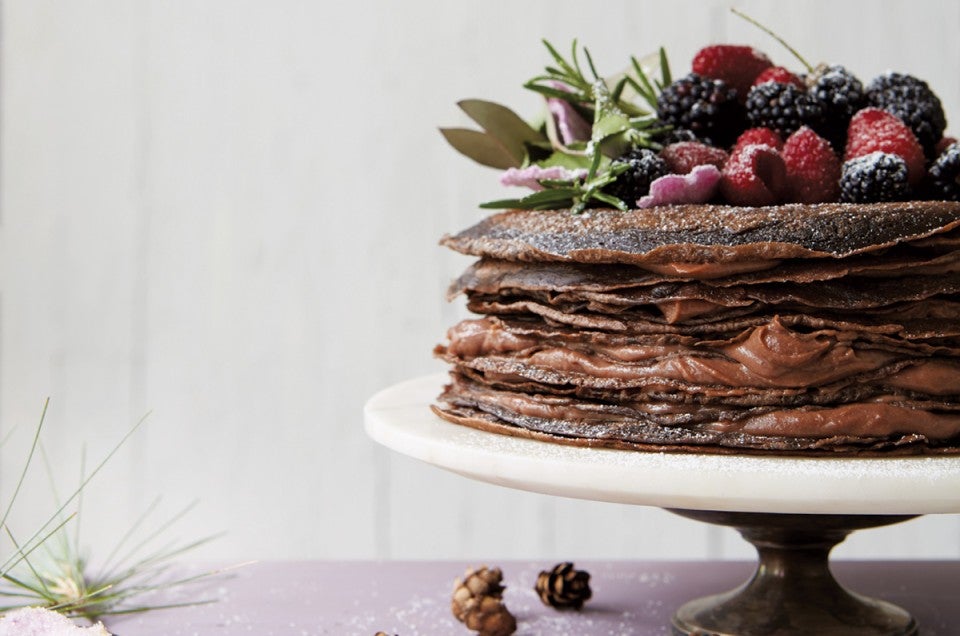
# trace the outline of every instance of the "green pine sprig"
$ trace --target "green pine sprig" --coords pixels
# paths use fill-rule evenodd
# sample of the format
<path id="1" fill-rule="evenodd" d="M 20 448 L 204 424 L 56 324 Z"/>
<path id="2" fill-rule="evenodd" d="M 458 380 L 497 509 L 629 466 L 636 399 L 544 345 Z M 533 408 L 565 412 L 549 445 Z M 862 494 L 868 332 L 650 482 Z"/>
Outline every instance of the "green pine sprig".
<path id="1" fill-rule="evenodd" d="M 569 209 L 574 214 L 580 214 L 594 203 L 600 204 L 625 211 L 629 208 L 622 200 L 603 191 L 605 187 L 613 183 L 618 175 L 628 169 L 628 164 L 623 163 L 612 165 L 607 170 L 600 172 L 594 170 L 583 177 L 566 180 L 544 180 L 540 182 L 544 189 L 517 199 L 505 199 L 484 203 L 479 206 L 484 209 L 514 209 L 537 210 Z"/>

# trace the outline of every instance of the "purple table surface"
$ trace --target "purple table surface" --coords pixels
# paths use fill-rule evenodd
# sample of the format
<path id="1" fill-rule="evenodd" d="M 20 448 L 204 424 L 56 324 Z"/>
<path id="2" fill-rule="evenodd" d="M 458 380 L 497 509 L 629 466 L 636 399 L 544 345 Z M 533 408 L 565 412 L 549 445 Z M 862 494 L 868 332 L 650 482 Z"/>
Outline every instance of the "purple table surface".
<path id="1" fill-rule="evenodd" d="M 400 636 L 473 634 L 451 617 L 450 602 L 453 582 L 470 564 L 459 562 L 339 562 L 313 561 L 309 562 L 263 562 L 244 566 L 208 588 L 205 595 L 219 598 L 215 603 L 145 613 L 107 621 L 107 628 L 120 636 L 209 636 L 255 634 L 259 636 L 372 635 L 380 630 Z M 727 591 L 747 580 L 755 567 L 751 562 L 582 561 L 575 564 L 591 573 L 592 599 L 581 612 L 561 612 L 542 605 L 532 588 L 539 571 L 555 565 L 545 562 L 505 561 L 487 564 L 503 569 L 506 605 L 518 620 L 517 635 L 667 635 L 671 615 L 680 604 L 697 597 Z M 837 562 L 831 568 L 839 581 L 853 591 L 893 602 L 910 611 L 917 618 L 924 636 L 960 635 L 960 562 L 911 561 L 887 562 Z"/>

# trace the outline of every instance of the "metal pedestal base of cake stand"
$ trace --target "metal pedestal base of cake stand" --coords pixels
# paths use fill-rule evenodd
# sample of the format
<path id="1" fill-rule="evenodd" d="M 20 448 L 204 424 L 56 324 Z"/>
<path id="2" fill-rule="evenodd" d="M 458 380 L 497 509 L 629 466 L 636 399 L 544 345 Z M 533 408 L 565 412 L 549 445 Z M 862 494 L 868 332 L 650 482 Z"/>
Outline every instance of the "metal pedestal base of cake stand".
<path id="1" fill-rule="evenodd" d="M 858 515 L 780 514 L 682 510 L 670 509 L 676 514 L 700 521 L 734 527 L 758 550 L 759 566 L 750 581 L 732 591 L 691 601 L 682 606 L 673 617 L 672 625 L 675 636 L 798 636 L 811 634 L 857 636 L 910 636 L 918 633 L 916 621 L 905 610 L 883 601 L 859 596 L 843 588 L 830 573 L 829 552 L 853 530 L 887 525 L 911 519 L 914 515 Z"/>
<path id="2" fill-rule="evenodd" d="M 696 520 L 735 527 L 759 551 L 759 569 L 750 581 L 735 591 L 686 603 L 673 617 L 674 634 L 705 636 L 774 636 L 805 635 L 904 636 L 918 633 L 914 619 L 906 612 L 890 604 L 857 596 L 838 584 L 829 571 L 829 551 L 852 531 L 891 524 L 924 514 L 960 513 L 960 457 L 825 458 L 651 453 L 570 446 L 490 433 L 445 422 L 428 409 L 446 380 L 444 374 L 413 379 L 388 388 L 370 399 L 365 408 L 365 429 L 373 439 L 394 450 L 472 479 L 533 492 L 599 501 L 661 507 Z"/>

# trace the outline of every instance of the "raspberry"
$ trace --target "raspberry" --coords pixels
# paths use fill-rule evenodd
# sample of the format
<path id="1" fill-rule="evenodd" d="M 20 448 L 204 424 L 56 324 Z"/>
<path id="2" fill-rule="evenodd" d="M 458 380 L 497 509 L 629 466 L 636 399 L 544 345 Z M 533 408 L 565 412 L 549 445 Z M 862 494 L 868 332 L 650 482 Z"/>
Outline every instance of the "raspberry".
<path id="1" fill-rule="evenodd" d="M 737 131 L 743 128 L 743 108 L 736 98 L 736 91 L 721 80 L 708 79 L 691 72 L 686 76 L 675 81 L 661 92 L 657 100 L 657 113 L 660 120 L 678 128 L 689 129 L 701 140 L 716 146 L 725 146 L 731 142 Z"/>
<path id="2" fill-rule="evenodd" d="M 735 45 L 712 45 L 702 49 L 694 56 L 692 64 L 692 71 L 700 76 L 724 81 L 727 85 L 736 89 L 738 97 L 741 102 L 745 99 L 747 94 L 757 75 L 772 65 L 770 59 L 764 54 L 749 46 Z"/>
<path id="3" fill-rule="evenodd" d="M 854 115 L 849 126 L 844 159 L 849 160 L 878 151 L 899 156 L 906 162 L 910 185 L 916 185 L 922 179 L 925 168 L 925 158 L 923 150 L 910 128 L 894 115 L 886 111 L 871 107 L 863 109 Z"/>
<path id="4" fill-rule="evenodd" d="M 787 197 L 790 202 L 817 203 L 837 200 L 840 190 L 841 164 L 828 141 L 818 135 L 808 127 L 802 127 L 785 141 L 781 154 L 786 167 Z"/>
<path id="5" fill-rule="evenodd" d="M 946 119 L 941 102 L 925 82 L 909 75 L 897 73 L 887 73 L 874 79 L 867 88 L 867 98 L 870 105 L 880 108 L 895 115 L 910 127 L 923 147 L 928 156 L 935 156 L 935 146 L 942 136 L 946 126 Z"/>
<path id="6" fill-rule="evenodd" d="M 735 205 L 754 206 L 775 204 L 780 201 L 786 185 L 786 170 L 784 162 L 776 150 L 765 144 L 749 144 L 735 148 L 723 169 L 720 185 L 721 192 L 727 201 Z"/>
<path id="7" fill-rule="evenodd" d="M 954 143 L 946 148 L 930 166 L 925 190 L 928 197 L 944 200 L 960 201 L 960 150 L 960 144 Z"/>
<path id="8" fill-rule="evenodd" d="M 604 188 L 605 192 L 619 198 L 630 207 L 634 207 L 639 199 L 649 192 L 651 182 L 668 173 L 666 162 L 653 151 L 646 148 L 635 148 L 613 161 L 613 164 L 627 163 L 630 167 L 618 176 L 616 180 Z"/>
<path id="9" fill-rule="evenodd" d="M 821 105 L 823 112 L 823 123 L 819 131 L 825 137 L 839 150 L 843 150 L 850 118 L 865 105 L 866 95 L 861 82 L 842 66 L 834 65 L 819 69 L 814 81 L 809 91 L 812 97 Z"/>
<path id="10" fill-rule="evenodd" d="M 910 192 L 907 179 L 908 171 L 907 165 L 903 158 L 893 154 L 877 151 L 847 161 L 843 164 L 840 185 L 840 200 L 844 202 L 862 203 L 904 200 Z"/>
<path id="11" fill-rule="evenodd" d="M 679 142 L 667 146 L 660 152 L 660 156 L 665 162 L 670 173 L 683 175 L 691 172 L 695 166 L 709 164 L 721 169 L 729 156 L 724 150 L 698 142 Z"/>
<path id="12" fill-rule="evenodd" d="M 806 90 L 806 86 L 802 79 L 784 67 L 776 66 L 771 66 L 760 73 L 755 79 L 753 83 L 754 86 L 770 81 L 786 84 L 791 84 L 802 90 Z"/>
<path id="13" fill-rule="evenodd" d="M 756 144 L 767 145 L 778 150 L 783 147 L 783 141 L 777 133 L 768 128 L 759 127 L 749 129 L 740 134 L 735 143 L 734 148 L 747 145 Z"/>
<path id="14" fill-rule="evenodd" d="M 751 126 L 770 128 L 785 138 L 803 125 L 809 125 L 815 128 L 821 123 L 823 113 L 822 108 L 809 94 L 793 85 L 774 82 L 767 82 L 751 88 L 746 100 L 747 117 Z"/>

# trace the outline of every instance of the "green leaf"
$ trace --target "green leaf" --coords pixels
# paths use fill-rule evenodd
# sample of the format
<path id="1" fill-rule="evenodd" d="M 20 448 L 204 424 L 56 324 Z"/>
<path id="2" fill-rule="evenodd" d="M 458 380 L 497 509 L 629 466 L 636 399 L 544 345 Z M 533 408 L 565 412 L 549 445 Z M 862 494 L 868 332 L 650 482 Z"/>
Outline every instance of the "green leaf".
<path id="1" fill-rule="evenodd" d="M 502 209 L 506 208 L 536 210 L 569 207 L 573 201 L 581 192 L 575 188 L 553 188 L 535 192 L 520 199 L 509 199 L 487 202 L 479 206 L 484 209 Z"/>
<path id="2" fill-rule="evenodd" d="M 520 199 L 502 199 L 493 201 L 481 203 L 478 208 L 485 209 L 517 209 L 520 203 Z"/>
<path id="3" fill-rule="evenodd" d="M 440 130 L 447 142 L 459 152 L 479 163 L 486 166 L 499 169 L 522 166 L 522 160 L 519 160 L 494 137 L 484 132 L 461 128 L 441 128 Z"/>
<path id="4" fill-rule="evenodd" d="M 617 103 L 621 101 L 622 94 L 624 89 L 627 84 L 628 77 L 624 76 L 616 83 L 611 93 L 611 97 L 613 102 Z"/>
<path id="5" fill-rule="evenodd" d="M 617 157 L 626 152 L 630 145 L 630 138 L 629 133 L 632 129 L 628 118 L 621 114 L 612 113 L 603 117 L 594 124 L 594 137 L 604 154 L 609 157 Z"/>
<path id="6" fill-rule="evenodd" d="M 587 155 L 573 155 L 562 152 L 555 152 L 536 164 L 546 168 L 558 166 L 570 169 L 589 169 L 592 161 L 591 157 Z"/>
<path id="7" fill-rule="evenodd" d="M 544 140 L 544 136 L 528 124 L 519 116 L 507 107 L 488 101 L 476 99 L 458 101 L 460 108 L 490 135 L 497 140 L 512 154 L 519 164 L 523 163 L 526 153 L 525 143 Z"/>
<path id="8" fill-rule="evenodd" d="M 579 74 L 579 69 L 572 66 L 564 59 L 550 42 L 545 39 L 541 40 L 555 61 L 563 70 L 564 74 L 571 76 L 575 76 Z M 576 61 L 575 55 L 576 47 L 576 39 L 573 41 L 574 61 Z"/>
<path id="9" fill-rule="evenodd" d="M 634 88 L 655 111 L 657 107 L 657 92 L 654 88 L 642 66 L 635 57 L 631 57 L 631 62 L 635 73 L 639 81 L 642 85 L 642 89 L 638 86 Z"/>
<path id="10" fill-rule="evenodd" d="M 668 61 L 666 52 L 664 47 L 660 47 L 659 51 L 660 71 L 662 86 L 669 86 L 672 82 L 672 77 Z"/>
<path id="11" fill-rule="evenodd" d="M 526 205 L 530 205 L 557 204 L 569 200 L 578 194 L 578 190 L 574 188 L 558 188 L 554 189 L 546 189 L 535 192 L 522 198 L 521 202 Z"/>
<path id="12" fill-rule="evenodd" d="M 595 80 L 599 80 L 602 78 L 597 71 L 591 56 L 588 49 L 584 46 L 583 51 L 588 63 L 588 65 Z M 574 53 L 575 55 L 575 48 Z M 579 65 L 578 68 L 579 71 Z"/>
<path id="13" fill-rule="evenodd" d="M 602 192 L 592 192 L 592 198 L 596 199 L 623 211 L 628 210 L 628 205 L 620 199 Z"/>
<path id="14" fill-rule="evenodd" d="M 596 113 L 592 131 L 592 141 L 598 143 L 609 137 L 623 132 L 631 128 L 629 117 L 612 101 L 608 91 L 598 83 L 596 90 Z"/>

